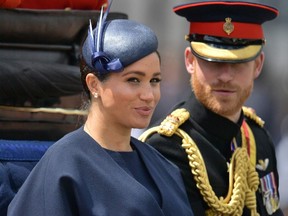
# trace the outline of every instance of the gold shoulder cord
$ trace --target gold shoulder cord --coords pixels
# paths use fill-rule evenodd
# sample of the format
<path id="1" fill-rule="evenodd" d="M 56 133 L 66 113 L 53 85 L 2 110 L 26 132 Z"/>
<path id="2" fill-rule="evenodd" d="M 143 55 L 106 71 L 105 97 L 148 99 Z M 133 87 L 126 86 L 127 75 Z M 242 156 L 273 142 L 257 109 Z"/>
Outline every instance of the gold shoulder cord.
<path id="1" fill-rule="evenodd" d="M 243 142 L 241 147 L 236 148 L 232 156 L 229 166 L 229 189 L 225 198 L 223 197 L 218 198 L 212 188 L 210 184 L 204 160 L 196 144 L 188 134 L 178 127 L 188 119 L 190 115 L 188 111 L 184 109 L 177 109 L 167 116 L 165 120 L 160 125 L 147 130 L 138 138 L 143 142 L 154 133 L 158 133 L 169 137 L 175 134 L 182 138 L 182 146 L 186 152 L 189 160 L 189 164 L 197 186 L 201 193 L 205 202 L 207 203 L 210 209 L 205 212 L 207 216 L 213 215 L 214 216 L 226 215 L 241 216 L 245 204 L 251 211 L 251 216 L 260 216 L 257 212 L 256 199 L 255 193 L 259 184 L 259 179 L 258 174 L 255 169 L 255 165 L 252 161 L 250 162 L 247 150 L 247 142 L 243 135 L 244 133 L 241 126 L 242 138 Z M 246 125 L 249 136 L 250 148 L 255 150 L 251 151 L 254 155 L 249 157 L 256 159 L 256 149 L 255 140 L 252 132 L 247 123 Z M 256 115 L 252 113 L 247 107 L 243 108 L 244 115 L 254 120 Z M 261 122 L 262 120 L 258 117 L 257 121 Z"/>

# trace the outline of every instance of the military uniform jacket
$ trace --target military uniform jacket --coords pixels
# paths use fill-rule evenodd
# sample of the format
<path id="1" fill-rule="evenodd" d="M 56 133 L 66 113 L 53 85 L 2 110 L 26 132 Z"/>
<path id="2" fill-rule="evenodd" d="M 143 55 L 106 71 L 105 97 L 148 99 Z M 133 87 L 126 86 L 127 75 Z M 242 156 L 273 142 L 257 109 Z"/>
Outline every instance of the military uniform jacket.
<path id="1" fill-rule="evenodd" d="M 74 215 L 89 216 L 171 216 L 179 215 L 188 216 L 193 215 L 189 203 L 179 169 L 150 146 L 131 137 L 131 142 L 138 152 L 160 192 L 162 204 L 161 206 L 147 189 L 137 181 L 125 170 L 98 144 L 84 131 L 82 126 L 81 128 L 67 135 L 51 146 L 32 171 L 8 207 L 8 215 L 15 216 L 70 216 Z"/>
<path id="2" fill-rule="evenodd" d="M 197 101 L 193 93 L 187 100 L 176 105 L 173 109 L 184 108 L 189 111 L 190 115 L 189 119 L 184 122 L 180 127 L 183 130 L 195 141 L 204 159 L 210 183 L 214 191 L 218 197 L 226 195 L 228 191 L 229 179 L 227 165 L 231 157 L 232 153 L 230 146 L 233 137 L 236 137 L 237 143 L 241 145 L 241 136 L 240 127 L 244 118 L 250 127 L 254 135 L 256 143 L 256 161 L 266 161 L 266 167 L 260 167 L 256 169 L 262 182 L 262 186 L 260 185 L 256 195 L 257 197 L 257 211 L 262 216 L 269 215 L 266 209 L 267 201 L 264 200 L 263 193 L 273 191 L 278 197 L 278 175 L 274 147 L 270 138 L 266 130 L 255 123 L 255 121 L 248 119 L 242 114 L 240 119 L 237 124 L 210 111 Z M 181 146 L 182 142 L 181 138 L 175 134 L 170 137 L 154 133 L 145 141 L 154 147 L 159 151 L 167 158 L 178 166 L 181 170 L 192 209 L 195 215 L 205 215 L 205 211 L 208 207 L 204 201 L 196 185 L 188 163 L 187 154 Z M 263 189 L 266 180 L 273 175 L 273 185 L 269 184 L 272 188 Z M 243 215 L 250 215 L 250 211 L 245 207 L 243 211 Z M 273 215 L 283 215 L 281 210 L 277 210 Z M 154 125 L 158 125 L 164 120 L 162 119 Z"/>

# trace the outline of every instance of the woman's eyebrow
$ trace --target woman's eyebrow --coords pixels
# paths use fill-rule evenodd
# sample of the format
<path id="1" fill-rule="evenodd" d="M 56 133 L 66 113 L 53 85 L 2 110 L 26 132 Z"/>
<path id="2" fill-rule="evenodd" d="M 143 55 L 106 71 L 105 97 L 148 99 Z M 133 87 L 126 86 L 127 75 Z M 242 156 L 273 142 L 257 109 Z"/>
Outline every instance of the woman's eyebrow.
<path id="1" fill-rule="evenodd" d="M 133 74 L 143 76 L 143 77 L 147 75 L 146 74 L 145 72 L 137 71 L 129 71 L 131 72 L 123 73 L 122 77 L 123 75 L 123 77 Z M 157 76 L 161 75 L 161 72 L 155 72 L 154 71 L 153 76 Z"/>
<path id="2" fill-rule="evenodd" d="M 127 76 L 132 74 L 136 74 L 141 76 L 145 76 L 145 73 L 140 71 L 130 71 L 122 74 L 124 75 L 122 76 Z"/>

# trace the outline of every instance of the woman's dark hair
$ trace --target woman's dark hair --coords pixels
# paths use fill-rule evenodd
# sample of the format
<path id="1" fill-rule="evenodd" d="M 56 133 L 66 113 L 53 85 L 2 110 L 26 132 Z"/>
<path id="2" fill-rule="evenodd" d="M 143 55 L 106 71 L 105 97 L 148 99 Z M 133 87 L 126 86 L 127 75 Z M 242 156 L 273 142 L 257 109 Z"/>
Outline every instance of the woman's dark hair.
<path id="1" fill-rule="evenodd" d="M 102 74 L 104 73 L 99 73 L 88 66 L 82 56 L 81 54 L 80 57 L 80 66 L 81 80 L 83 88 L 89 100 L 91 99 L 90 91 L 89 90 L 87 86 L 86 79 L 87 74 L 92 73 L 102 82 L 106 80 L 107 80 L 108 76 L 109 78 L 110 73 L 108 73 Z"/>

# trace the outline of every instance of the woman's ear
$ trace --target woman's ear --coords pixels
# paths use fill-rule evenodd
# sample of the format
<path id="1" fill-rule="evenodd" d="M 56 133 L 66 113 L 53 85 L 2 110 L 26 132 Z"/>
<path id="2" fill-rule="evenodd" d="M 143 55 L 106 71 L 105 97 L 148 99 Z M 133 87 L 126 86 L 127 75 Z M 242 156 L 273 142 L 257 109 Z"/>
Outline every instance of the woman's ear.
<path id="1" fill-rule="evenodd" d="M 85 78 L 87 86 L 91 94 L 94 94 L 96 92 L 97 94 L 98 90 L 99 81 L 98 79 L 93 73 L 89 73 L 85 76 L 87 77 Z"/>
<path id="2" fill-rule="evenodd" d="M 192 74 L 194 71 L 194 63 L 193 65 L 195 58 L 196 57 L 192 54 L 191 49 L 190 47 L 187 47 L 184 52 L 185 59 L 185 63 L 186 69 L 189 74 Z"/>

